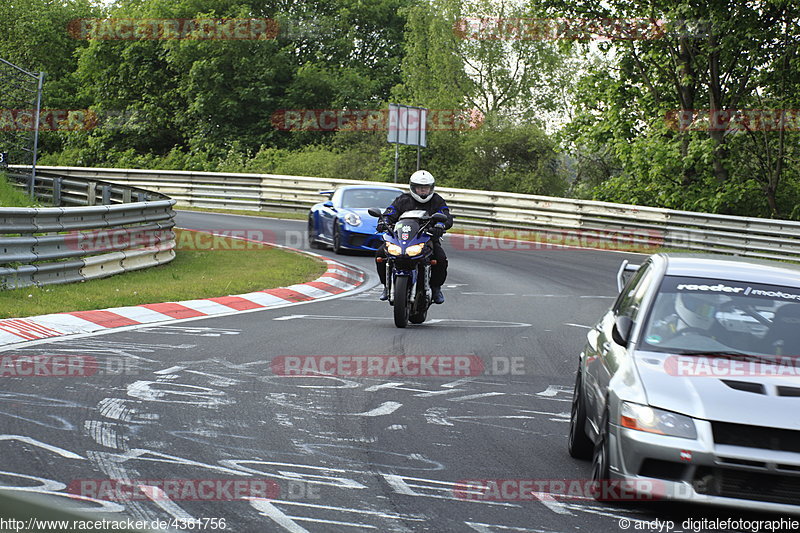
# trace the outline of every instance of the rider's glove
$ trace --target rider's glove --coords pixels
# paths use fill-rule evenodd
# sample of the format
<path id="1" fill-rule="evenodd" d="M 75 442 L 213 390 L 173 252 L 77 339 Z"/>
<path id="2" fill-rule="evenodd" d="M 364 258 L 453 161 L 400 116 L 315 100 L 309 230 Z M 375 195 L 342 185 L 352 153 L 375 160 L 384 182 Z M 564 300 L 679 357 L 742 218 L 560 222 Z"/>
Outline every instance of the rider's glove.
<path id="1" fill-rule="evenodd" d="M 376 231 L 379 233 L 387 232 L 389 229 L 389 225 L 384 222 L 380 222 L 379 221 L 376 227 Z"/>
<path id="2" fill-rule="evenodd" d="M 433 227 L 428 230 L 428 233 L 432 236 L 438 238 L 442 237 L 446 229 L 444 223 L 436 223 Z"/>

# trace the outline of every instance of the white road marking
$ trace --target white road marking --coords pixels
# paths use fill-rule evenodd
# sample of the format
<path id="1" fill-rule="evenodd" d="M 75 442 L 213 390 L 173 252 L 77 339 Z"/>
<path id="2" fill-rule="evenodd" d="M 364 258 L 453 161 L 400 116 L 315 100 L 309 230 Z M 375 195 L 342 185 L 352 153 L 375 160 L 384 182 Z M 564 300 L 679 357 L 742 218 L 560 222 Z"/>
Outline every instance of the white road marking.
<path id="1" fill-rule="evenodd" d="M 84 420 L 84 429 L 86 433 L 102 446 L 113 449 L 125 449 L 125 436 L 118 433 L 116 428 L 117 424 L 113 423 L 105 422 L 94 420 Z"/>
<path id="2" fill-rule="evenodd" d="M 169 368 L 157 371 L 152 372 L 157 375 L 166 375 L 176 373 L 181 371 L 185 369 L 187 367 L 183 366 L 174 366 Z"/>
<path id="3" fill-rule="evenodd" d="M 564 394 L 573 395 L 573 390 L 572 388 L 559 385 L 549 385 L 546 390 L 535 394 L 541 397 L 553 397 L 560 393 Z"/>
<path id="4" fill-rule="evenodd" d="M 413 395 L 416 397 L 424 398 L 429 397 L 462 392 L 462 389 L 445 389 L 447 390 L 434 391 L 424 392 Z"/>
<path id="5" fill-rule="evenodd" d="M 559 533 L 552 530 L 537 529 L 533 529 L 521 527 L 507 526 L 496 524 L 489 524 L 470 522 L 465 522 L 466 525 L 479 533 L 494 533 L 498 529 L 506 531 L 510 531 L 522 533 Z"/>
<path id="6" fill-rule="evenodd" d="M 347 508 L 303 502 L 288 500 L 273 500 L 274 503 L 285 505 L 305 507 L 354 513 L 359 514 L 376 516 L 381 518 L 409 520 L 416 521 L 427 521 L 428 518 L 418 515 L 403 515 L 395 513 L 389 513 L 381 511 L 376 511 L 364 509 Z"/>
<path id="7" fill-rule="evenodd" d="M 365 389 L 365 392 L 374 392 L 378 390 L 389 388 L 396 388 L 405 384 L 401 382 L 390 382 L 388 383 L 384 383 L 372 386 Z"/>
<path id="8" fill-rule="evenodd" d="M 505 395 L 505 393 L 497 392 L 488 392 L 490 393 L 485 393 L 469 395 L 455 398 L 448 399 L 448 401 L 455 402 L 462 401 L 466 401 L 480 398 L 496 396 Z"/>
<path id="9" fill-rule="evenodd" d="M 166 334 L 171 334 L 188 335 L 204 337 L 219 337 L 223 335 L 239 335 L 242 330 L 234 330 L 217 328 L 182 326 L 159 326 L 157 327 L 148 327 L 137 330 L 139 332 Z"/>
<path id="10" fill-rule="evenodd" d="M 370 388 L 365 389 L 366 392 L 372 392 L 383 389 L 389 389 L 400 390 L 419 393 L 413 395 L 416 397 L 425 397 L 442 395 L 461 391 L 458 389 L 436 390 L 432 391 L 423 389 L 419 389 L 404 387 L 405 383 L 395 382 L 391 382 L 368 387 Z"/>
<path id="11" fill-rule="evenodd" d="M 556 500 L 551 494 L 538 492 L 533 492 L 532 495 L 550 510 L 557 514 L 566 515 L 574 515 L 563 503 Z"/>
<path id="12" fill-rule="evenodd" d="M 251 499 L 250 502 L 252 507 L 259 511 L 262 515 L 271 519 L 276 523 L 291 533 L 310 533 L 310 532 L 292 520 L 293 517 L 289 517 L 271 503 L 270 501 L 262 499 Z"/>
<path id="13" fill-rule="evenodd" d="M 428 409 L 423 415 L 427 423 L 436 425 L 449 426 L 454 426 L 446 417 L 447 409 L 443 408 L 434 407 Z"/>
<path id="14" fill-rule="evenodd" d="M 592 326 L 588 326 L 579 324 L 569 323 L 565 323 L 562 325 L 588 329 L 592 329 Z"/>
<path id="15" fill-rule="evenodd" d="M 514 293 L 495 293 L 475 292 L 461 292 L 460 294 L 464 295 L 487 296 L 516 296 L 516 294 Z"/>
<path id="16" fill-rule="evenodd" d="M 164 491 L 158 487 L 147 485 L 138 485 L 144 494 L 156 505 L 175 519 L 180 521 L 191 522 L 195 520 L 193 516 L 185 511 L 170 499 Z"/>
<path id="17" fill-rule="evenodd" d="M 402 407 L 403 403 L 387 401 L 382 404 L 374 409 L 363 413 L 354 413 L 354 415 L 361 416 L 370 416 L 370 417 L 387 415 L 392 413 L 401 407 Z"/>
<path id="18" fill-rule="evenodd" d="M 352 513 L 363 516 L 370 516 L 388 520 L 398 520 L 403 522 L 412 521 L 423 522 L 429 519 L 418 515 L 405 515 L 360 509 L 339 507 L 306 503 L 293 501 L 277 500 L 271 502 L 267 500 L 252 498 L 250 500 L 251 506 L 260 511 L 262 515 L 270 518 L 291 533 L 300 533 L 308 531 L 297 523 L 296 521 L 354 527 L 360 529 L 378 529 L 378 527 L 370 524 L 366 524 L 362 521 L 355 522 L 295 516 L 291 516 L 278 509 L 274 504 L 300 507 L 330 511 L 338 511 L 344 513 Z"/>
<path id="19" fill-rule="evenodd" d="M 166 383 L 159 381 L 140 380 L 127 385 L 127 396 L 146 401 L 199 406 L 209 408 L 213 408 L 232 403 L 232 399 L 226 398 L 224 392 L 212 388 L 176 383 Z"/>
<path id="20" fill-rule="evenodd" d="M 455 319 L 432 319 L 423 324 L 435 324 L 446 323 L 456 327 L 477 328 L 530 327 L 533 325 L 526 323 L 483 320 Z M 378 317 L 372 316 L 368 317 L 348 316 L 309 315 L 287 315 L 271 319 L 277 321 L 283 321 L 299 319 L 333 321 L 331 320 L 348 321 L 366 321 L 373 322 L 377 320 L 390 321 L 394 319 L 387 317 Z"/>
<path id="21" fill-rule="evenodd" d="M 473 377 L 466 377 L 456 381 L 448 383 L 441 385 L 441 387 L 446 388 L 454 388 L 459 386 L 470 382 L 475 380 L 477 378 Z"/>
<path id="22" fill-rule="evenodd" d="M 572 416 L 570 412 L 555 413 L 544 411 L 540 411 L 523 409 L 519 409 L 519 412 L 524 413 L 530 413 L 561 418 L 564 419 L 568 419 Z"/>
<path id="23" fill-rule="evenodd" d="M 520 508 L 520 505 L 504 502 L 500 502 L 481 500 L 461 499 L 455 496 L 454 492 L 457 487 L 457 483 L 449 481 L 442 481 L 404 476 L 394 474 L 380 473 L 388 484 L 393 489 L 395 493 L 411 496 L 419 496 L 429 498 L 451 500 L 495 506 Z M 427 490 L 435 493 L 424 493 L 415 491 L 414 489 Z M 446 494 L 445 495 L 435 494 L 437 492 Z"/>

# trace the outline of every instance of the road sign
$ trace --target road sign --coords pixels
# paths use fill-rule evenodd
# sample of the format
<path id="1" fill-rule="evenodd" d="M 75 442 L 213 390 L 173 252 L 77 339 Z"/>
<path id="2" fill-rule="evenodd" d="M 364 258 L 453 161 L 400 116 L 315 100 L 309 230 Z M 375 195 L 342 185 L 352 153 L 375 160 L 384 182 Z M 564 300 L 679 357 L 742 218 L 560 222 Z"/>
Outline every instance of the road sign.
<path id="1" fill-rule="evenodd" d="M 417 171 L 420 167 L 420 147 L 427 147 L 427 139 L 426 128 L 428 109 L 418 107 L 395 104 L 389 104 L 389 116 L 387 142 L 395 144 L 395 163 L 394 182 L 397 183 L 397 179 L 399 155 L 399 144 L 417 146 Z"/>

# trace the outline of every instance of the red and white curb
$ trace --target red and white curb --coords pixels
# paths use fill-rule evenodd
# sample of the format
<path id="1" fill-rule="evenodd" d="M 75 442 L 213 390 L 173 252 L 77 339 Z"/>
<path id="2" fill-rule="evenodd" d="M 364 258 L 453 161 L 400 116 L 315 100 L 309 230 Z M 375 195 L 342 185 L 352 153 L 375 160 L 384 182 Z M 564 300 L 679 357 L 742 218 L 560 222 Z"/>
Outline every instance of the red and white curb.
<path id="1" fill-rule="evenodd" d="M 98 310 L 62 313 L 15 319 L 0 319 L 0 346 L 61 336 L 93 332 L 122 327 L 153 323 L 160 323 L 189 318 L 196 318 L 284 306 L 291 303 L 308 302 L 354 290 L 365 282 L 365 276 L 363 272 L 315 254 L 304 252 L 308 255 L 320 257 L 327 263 L 327 270 L 322 276 L 311 282 L 244 294 L 175 302 L 158 303 Z"/>

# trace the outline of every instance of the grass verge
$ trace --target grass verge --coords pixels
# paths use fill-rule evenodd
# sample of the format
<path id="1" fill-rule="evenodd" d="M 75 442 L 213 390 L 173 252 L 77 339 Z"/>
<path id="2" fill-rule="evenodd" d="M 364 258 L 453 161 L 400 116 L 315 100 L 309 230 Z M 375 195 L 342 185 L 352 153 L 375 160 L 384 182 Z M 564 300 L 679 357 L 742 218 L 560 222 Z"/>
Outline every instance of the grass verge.
<path id="1" fill-rule="evenodd" d="M 227 214 L 245 215 L 269 218 L 278 218 L 296 220 L 305 220 L 309 217 L 307 212 L 302 213 L 284 212 L 253 211 L 249 210 L 237 210 L 195 207 L 179 206 L 175 206 L 175 210 L 205 212 Z"/>
<path id="2" fill-rule="evenodd" d="M 0 207 L 34 207 L 38 205 L 30 200 L 30 198 L 21 190 L 10 183 L 7 178 L 5 173 L 0 170 Z"/>
<path id="3" fill-rule="evenodd" d="M 178 249 L 175 260 L 165 265 L 91 281 L 62 285 L 52 285 L 0 291 L 0 318 L 22 317 L 53 313 L 88 310 L 239 294 L 311 281 L 322 275 L 326 269 L 326 264 L 307 256 L 263 245 L 215 236 L 215 247 L 202 249 Z M 176 239 L 180 243 L 190 243 L 194 239 L 179 234 Z"/>

